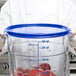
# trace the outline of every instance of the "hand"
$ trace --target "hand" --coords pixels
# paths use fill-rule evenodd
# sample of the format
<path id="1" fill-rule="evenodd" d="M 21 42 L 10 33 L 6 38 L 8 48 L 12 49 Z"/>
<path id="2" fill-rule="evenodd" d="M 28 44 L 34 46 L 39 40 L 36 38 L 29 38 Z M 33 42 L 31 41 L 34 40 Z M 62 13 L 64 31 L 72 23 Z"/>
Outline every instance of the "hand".
<path id="1" fill-rule="evenodd" d="M 71 33 L 71 37 L 75 37 L 76 35 L 76 33 Z"/>
<path id="2" fill-rule="evenodd" d="M 72 33 L 73 37 L 74 35 L 75 37 L 76 33 Z"/>
<path id="3" fill-rule="evenodd" d="M 70 37 L 70 52 L 74 55 L 76 56 L 76 33 L 72 33 Z"/>

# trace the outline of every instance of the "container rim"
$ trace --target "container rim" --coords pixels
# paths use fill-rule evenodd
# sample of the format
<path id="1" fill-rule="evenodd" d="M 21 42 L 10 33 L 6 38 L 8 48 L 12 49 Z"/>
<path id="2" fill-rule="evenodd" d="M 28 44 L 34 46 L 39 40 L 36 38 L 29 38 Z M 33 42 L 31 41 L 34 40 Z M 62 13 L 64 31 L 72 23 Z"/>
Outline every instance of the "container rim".
<path id="1" fill-rule="evenodd" d="M 70 33 L 71 33 L 71 31 L 68 27 L 58 24 L 53 24 L 41 23 L 38 23 L 34 24 L 20 24 L 8 26 L 5 30 L 6 33 L 11 36 L 22 38 L 52 38 L 64 36 Z M 53 28 L 60 29 L 62 31 L 51 33 L 52 32 L 48 33 L 40 33 L 42 34 L 38 33 L 33 34 L 35 33 L 31 33 L 31 30 L 30 33 L 26 32 L 16 31 L 18 30 L 12 31 L 15 29 L 27 28 L 28 27 L 33 27 L 31 28 L 35 27 L 39 28 L 40 27 L 45 28 L 43 27 L 48 28 L 50 28 L 50 31 L 52 27 Z M 36 28 L 36 30 L 37 30 L 37 29 Z M 43 29 L 42 28 L 42 30 L 43 30 Z M 34 31 L 34 30 L 33 29 L 33 31 Z M 39 30 L 38 29 L 38 31 L 39 31 Z"/>

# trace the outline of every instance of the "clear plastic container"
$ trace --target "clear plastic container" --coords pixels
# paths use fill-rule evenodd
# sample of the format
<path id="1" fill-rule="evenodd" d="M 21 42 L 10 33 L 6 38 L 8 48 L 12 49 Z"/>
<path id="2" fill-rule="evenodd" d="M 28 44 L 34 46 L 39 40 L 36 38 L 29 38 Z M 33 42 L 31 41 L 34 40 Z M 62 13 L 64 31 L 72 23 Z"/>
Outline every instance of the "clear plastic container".
<path id="1" fill-rule="evenodd" d="M 5 30 L 7 38 L 8 46 L 9 60 L 10 68 L 9 72 L 10 70 L 10 76 L 69 76 L 69 69 L 68 52 L 68 41 L 69 43 L 68 37 L 70 33 L 70 29 L 68 27 L 56 24 L 19 24 L 17 25 L 13 25 L 6 28 Z"/>

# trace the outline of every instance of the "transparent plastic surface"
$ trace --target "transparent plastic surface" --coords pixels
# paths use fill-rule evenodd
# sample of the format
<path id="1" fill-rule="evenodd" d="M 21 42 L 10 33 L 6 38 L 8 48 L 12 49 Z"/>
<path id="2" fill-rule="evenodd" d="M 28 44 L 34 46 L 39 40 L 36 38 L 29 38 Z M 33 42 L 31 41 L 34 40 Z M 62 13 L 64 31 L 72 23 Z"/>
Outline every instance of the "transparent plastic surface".
<path id="1" fill-rule="evenodd" d="M 13 37 L 8 35 L 8 45 L 9 57 L 10 71 L 10 75 L 13 76 L 69 76 L 69 71 L 68 56 L 68 35 L 62 36 L 63 37 L 49 38 L 36 39 L 26 38 L 21 38 Z"/>

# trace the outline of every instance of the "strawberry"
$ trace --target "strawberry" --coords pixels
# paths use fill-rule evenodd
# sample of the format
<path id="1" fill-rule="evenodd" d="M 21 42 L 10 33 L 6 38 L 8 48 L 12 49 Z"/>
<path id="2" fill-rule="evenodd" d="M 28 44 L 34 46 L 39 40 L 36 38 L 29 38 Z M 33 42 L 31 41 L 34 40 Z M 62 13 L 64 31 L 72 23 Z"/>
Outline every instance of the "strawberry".
<path id="1" fill-rule="evenodd" d="M 23 75 L 21 76 L 29 76 L 28 73 L 23 73 Z"/>
<path id="2" fill-rule="evenodd" d="M 39 67 L 45 71 L 46 70 L 50 70 L 51 68 L 51 66 L 47 63 L 42 63 L 38 66 L 41 66 Z"/>
<path id="3" fill-rule="evenodd" d="M 29 76 L 42 76 L 42 71 L 37 69 L 33 69 L 29 72 Z"/>
<path id="4" fill-rule="evenodd" d="M 24 69 L 24 73 L 29 73 L 30 70 L 28 69 Z"/>

